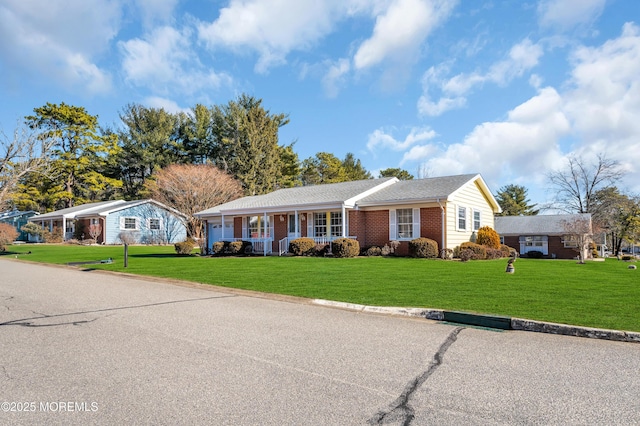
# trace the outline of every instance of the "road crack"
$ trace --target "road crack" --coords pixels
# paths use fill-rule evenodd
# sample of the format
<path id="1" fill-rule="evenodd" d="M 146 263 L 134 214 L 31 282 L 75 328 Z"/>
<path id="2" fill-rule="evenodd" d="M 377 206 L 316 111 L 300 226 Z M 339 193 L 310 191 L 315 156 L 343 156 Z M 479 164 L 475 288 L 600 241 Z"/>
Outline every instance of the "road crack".
<path id="1" fill-rule="evenodd" d="M 379 425 L 393 423 L 398 423 L 407 426 L 411 424 L 415 417 L 415 412 L 413 408 L 410 404 L 410 401 L 415 392 L 420 388 L 442 363 L 444 355 L 450 347 L 457 339 L 458 334 L 465 328 L 457 326 L 449 335 L 434 355 L 427 369 L 408 383 L 400 396 L 391 404 L 389 409 L 385 411 L 380 411 L 372 418 L 367 422 L 372 425 Z"/>
<path id="2" fill-rule="evenodd" d="M 0 326 L 12 326 L 14 325 L 28 327 L 47 327 L 65 325 L 79 325 L 92 322 L 98 319 L 73 321 L 64 322 L 52 324 L 46 324 L 38 325 L 33 323 L 32 320 L 38 321 L 46 319 L 98 313 L 145 308 L 171 304 L 173 304 L 209 300 L 236 297 L 235 295 L 217 296 L 202 298 L 177 300 L 139 305 L 115 307 L 100 309 L 49 315 L 44 314 L 31 310 L 32 314 L 40 316 L 19 319 L 1 322 Z"/>

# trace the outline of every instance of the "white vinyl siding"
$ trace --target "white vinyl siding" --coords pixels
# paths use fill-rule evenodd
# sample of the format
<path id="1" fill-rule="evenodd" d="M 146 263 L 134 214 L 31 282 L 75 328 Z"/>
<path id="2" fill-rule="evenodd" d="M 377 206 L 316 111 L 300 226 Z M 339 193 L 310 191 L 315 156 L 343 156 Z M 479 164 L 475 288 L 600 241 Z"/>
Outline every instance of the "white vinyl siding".
<path id="1" fill-rule="evenodd" d="M 474 214 L 471 212 L 479 212 L 481 221 L 480 226 L 485 226 L 494 227 L 493 212 L 490 203 L 478 185 L 474 182 L 470 182 L 452 195 L 446 204 L 446 248 L 453 249 L 463 243 L 471 240 L 474 229 Z M 465 229 L 460 228 L 458 207 L 465 207 Z"/>

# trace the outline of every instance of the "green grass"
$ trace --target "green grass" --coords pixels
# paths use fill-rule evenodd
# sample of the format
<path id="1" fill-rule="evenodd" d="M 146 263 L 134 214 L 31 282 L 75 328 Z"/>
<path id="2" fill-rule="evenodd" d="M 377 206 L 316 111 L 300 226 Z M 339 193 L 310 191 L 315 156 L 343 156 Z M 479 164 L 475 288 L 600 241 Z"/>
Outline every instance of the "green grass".
<path id="1" fill-rule="evenodd" d="M 640 331 L 640 271 L 627 269 L 628 263 L 610 259 L 605 262 L 590 262 L 581 266 L 574 261 L 519 259 L 515 262 L 516 274 L 505 274 L 506 260 L 467 262 L 378 257 L 349 259 L 272 257 L 220 258 L 175 255 L 173 247 L 137 246 L 129 248 L 129 268 L 123 268 L 123 246 L 106 246 L 19 245 L 10 247 L 7 255 L 30 261 L 64 264 L 70 262 L 114 258 L 114 264 L 90 265 L 86 267 L 136 274 L 172 278 L 249 290 L 370 305 L 420 307 L 502 315 L 577 325 L 633 331 Z"/>

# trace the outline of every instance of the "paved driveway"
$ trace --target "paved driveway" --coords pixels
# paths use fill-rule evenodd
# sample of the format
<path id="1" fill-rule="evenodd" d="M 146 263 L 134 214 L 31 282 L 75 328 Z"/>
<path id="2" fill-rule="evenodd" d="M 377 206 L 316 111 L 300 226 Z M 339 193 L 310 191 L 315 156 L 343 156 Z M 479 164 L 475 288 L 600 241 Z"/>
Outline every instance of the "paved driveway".
<path id="1" fill-rule="evenodd" d="M 0 259 L 0 424 L 251 424 L 287 425 L 416 424 L 640 424 L 640 345 L 524 332 L 498 332 L 452 326 L 424 320 L 382 316 L 326 308 L 298 302 L 255 297 L 196 286 L 186 286 Z"/>

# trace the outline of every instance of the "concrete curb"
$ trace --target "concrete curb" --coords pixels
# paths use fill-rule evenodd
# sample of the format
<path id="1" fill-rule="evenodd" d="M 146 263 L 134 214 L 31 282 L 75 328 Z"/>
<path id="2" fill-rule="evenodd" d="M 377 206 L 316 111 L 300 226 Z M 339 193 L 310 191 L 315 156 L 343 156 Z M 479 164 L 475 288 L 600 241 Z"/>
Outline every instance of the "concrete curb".
<path id="1" fill-rule="evenodd" d="M 518 331 L 538 332 L 552 334 L 633 343 L 640 343 L 640 333 L 584 327 L 515 318 L 510 318 L 510 329 Z M 402 316 L 441 321 L 445 320 L 446 314 L 454 312 L 450 311 L 422 308 L 383 307 L 371 306 L 317 299 L 313 299 L 312 304 L 341 309 L 371 313 Z M 491 316 L 465 313 L 465 316 L 470 317 L 486 318 Z M 477 325 L 473 321 L 469 321 L 470 325 Z"/>

